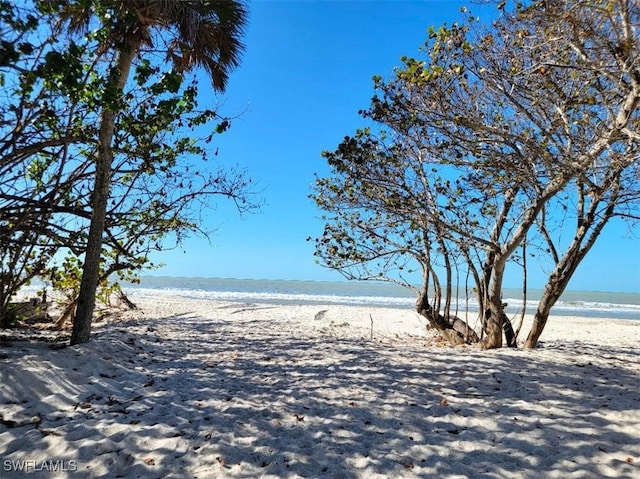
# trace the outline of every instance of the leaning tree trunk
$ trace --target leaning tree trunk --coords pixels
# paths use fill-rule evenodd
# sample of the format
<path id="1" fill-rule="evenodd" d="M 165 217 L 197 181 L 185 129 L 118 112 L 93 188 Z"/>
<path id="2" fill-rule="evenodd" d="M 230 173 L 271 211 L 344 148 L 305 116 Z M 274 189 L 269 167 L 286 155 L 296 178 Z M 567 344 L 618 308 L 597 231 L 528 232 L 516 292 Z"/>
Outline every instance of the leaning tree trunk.
<path id="1" fill-rule="evenodd" d="M 588 239 L 586 245 L 582 248 L 579 247 L 582 240 L 586 234 L 586 227 L 582 228 L 584 231 L 579 231 L 572 245 L 560 261 L 551 275 L 544 290 L 542 297 L 539 302 L 534 318 L 532 326 L 523 347 L 531 349 L 536 347 L 538 340 L 544 329 L 551 309 L 561 296 L 578 266 L 594 243 L 606 221 L 604 220 L 598 226 L 593 234 Z"/>
<path id="2" fill-rule="evenodd" d="M 81 282 L 71 339 L 71 344 L 85 343 L 89 341 L 97 288 L 100 276 L 100 263 L 102 255 L 103 234 L 105 227 L 111 177 L 111 167 L 113 156 L 112 144 L 115 128 L 115 119 L 119 106 L 120 96 L 128 78 L 132 63 L 141 41 L 137 38 L 129 38 L 127 46 L 120 51 L 118 61 L 113 74 L 113 81 L 106 88 L 115 88 L 117 92 L 116 99 L 113 103 L 103 105 L 99 132 L 95 182 L 94 189 L 91 200 L 92 212 L 85 255 Z"/>
<path id="3" fill-rule="evenodd" d="M 535 314 L 533 324 L 524 345 L 525 348 L 535 348 L 546 324 L 550 311 L 565 290 L 577 268 L 593 246 L 603 229 L 614 214 L 614 207 L 617 202 L 620 189 L 619 181 L 620 177 L 619 171 L 613 175 L 606 184 L 606 188 L 601 189 L 592 199 L 588 209 L 584 212 L 584 191 L 580 190 L 579 202 L 581 207 L 576 233 L 572 242 L 562 257 L 557 263 L 555 268 L 549 278 Z M 600 214 L 596 214 L 601 198 L 608 190 L 611 194 L 606 207 Z"/>
<path id="4" fill-rule="evenodd" d="M 532 349 L 536 347 L 539 338 L 543 331 L 549 316 L 550 310 L 559 298 L 564 288 L 558 289 L 558 285 L 556 281 L 550 281 L 546 286 L 541 299 L 538 304 L 536 312 L 534 316 L 533 323 L 524 345 L 525 348 Z"/>
<path id="5" fill-rule="evenodd" d="M 435 310 L 429 303 L 426 294 L 421 293 L 416 302 L 416 311 L 429 322 L 430 326 L 434 328 L 450 345 L 455 346 L 477 343 L 479 338 L 474 330 L 464 321 L 456 317 L 452 317 L 446 318 Z"/>

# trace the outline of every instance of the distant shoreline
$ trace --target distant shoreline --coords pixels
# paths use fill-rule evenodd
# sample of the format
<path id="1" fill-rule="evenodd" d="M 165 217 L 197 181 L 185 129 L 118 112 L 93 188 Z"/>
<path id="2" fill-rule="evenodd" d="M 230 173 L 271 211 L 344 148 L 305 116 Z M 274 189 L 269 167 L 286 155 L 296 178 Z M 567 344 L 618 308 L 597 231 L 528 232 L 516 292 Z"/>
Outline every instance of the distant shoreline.
<path id="1" fill-rule="evenodd" d="M 385 281 L 367 281 L 349 280 L 345 279 L 341 280 L 329 280 L 266 278 L 252 278 L 193 276 L 150 275 L 143 275 L 140 280 L 147 281 L 152 280 L 169 281 L 173 280 L 188 281 L 208 281 L 212 280 L 217 281 L 231 282 L 276 283 L 289 283 L 294 284 L 298 283 L 327 284 L 356 284 L 379 285 L 385 287 L 393 287 L 401 290 L 408 291 L 408 289 L 402 287 Z M 610 294 L 634 296 L 637 304 L 640 304 L 640 291 L 612 291 L 576 289 L 576 290 L 567 289 L 564 293 L 571 295 L 584 293 L 610 295 Z M 521 293 L 523 288 L 519 287 L 507 287 L 503 289 L 506 291 L 517 291 Z M 528 293 L 541 293 L 543 288 L 529 288 Z M 460 285 L 461 291 L 464 287 Z"/>
<path id="2" fill-rule="evenodd" d="M 394 284 L 369 282 L 352 282 L 268 280 L 251 280 L 194 277 L 162 277 L 147 276 L 142 278 L 140 284 L 123 285 L 126 292 L 134 297 L 139 294 L 152 295 L 171 295 L 194 299 L 207 299 L 251 303 L 265 303 L 285 305 L 306 304 L 325 304 L 367 306 L 413 309 L 415 300 L 414 292 Z M 575 292 L 567 291 L 551 312 L 557 315 L 640 320 L 640 293 Z M 519 289 L 504 289 L 504 300 L 508 303 L 507 314 L 512 315 L 519 314 L 522 308 L 522 295 Z M 475 300 L 471 297 L 467 303 L 462 293 L 457 303 L 458 315 L 475 315 L 478 309 Z M 543 290 L 529 290 L 527 296 L 527 313 L 533 313 Z"/>

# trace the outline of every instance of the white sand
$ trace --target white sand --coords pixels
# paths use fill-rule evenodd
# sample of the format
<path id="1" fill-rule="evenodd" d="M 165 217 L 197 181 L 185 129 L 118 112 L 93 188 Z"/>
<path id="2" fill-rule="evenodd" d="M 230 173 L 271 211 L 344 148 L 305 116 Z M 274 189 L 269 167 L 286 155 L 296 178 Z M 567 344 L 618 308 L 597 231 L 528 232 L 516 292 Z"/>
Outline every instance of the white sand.
<path id="1" fill-rule="evenodd" d="M 483 352 L 470 348 L 439 347 L 415 313 L 393 309 L 339 306 L 269 306 L 157 297 L 135 299 L 145 310 L 117 321 L 96 325 L 91 343 L 53 351 L 47 344 L 22 341 L 0 347 L 0 477 L 253 478 L 329 477 L 334 478 L 640 478 L 640 322 L 552 317 L 536 351 L 506 349 Z M 372 317 L 374 341 L 370 341 Z"/>

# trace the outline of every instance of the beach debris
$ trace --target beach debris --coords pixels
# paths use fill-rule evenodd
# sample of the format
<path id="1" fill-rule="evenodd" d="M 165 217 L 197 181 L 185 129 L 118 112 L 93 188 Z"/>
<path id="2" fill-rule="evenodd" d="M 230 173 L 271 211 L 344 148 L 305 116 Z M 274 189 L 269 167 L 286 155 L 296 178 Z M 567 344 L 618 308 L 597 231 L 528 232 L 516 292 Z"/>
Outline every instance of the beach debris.
<path id="1" fill-rule="evenodd" d="M 152 466 L 156 464 L 155 459 L 151 457 L 146 457 L 148 458 L 143 459 L 143 462 L 147 465 Z"/>
<path id="2" fill-rule="evenodd" d="M 125 293 L 121 290 L 119 290 L 117 294 L 117 299 L 120 304 L 123 305 L 130 310 L 137 310 L 138 308 L 136 304 L 131 301 Z"/>
<path id="3" fill-rule="evenodd" d="M 369 313 L 370 321 L 370 340 L 373 341 L 374 332 L 373 319 L 372 315 L 370 314 Z"/>
<path id="4" fill-rule="evenodd" d="M 314 319 L 315 320 L 322 320 L 325 316 L 328 311 L 328 310 L 324 309 L 326 310 L 321 310 L 315 314 Z"/>
<path id="5" fill-rule="evenodd" d="M 78 408 L 83 409 L 87 409 L 91 408 L 92 404 L 91 402 L 87 401 L 81 401 L 74 406 L 74 410 L 76 410 Z"/>

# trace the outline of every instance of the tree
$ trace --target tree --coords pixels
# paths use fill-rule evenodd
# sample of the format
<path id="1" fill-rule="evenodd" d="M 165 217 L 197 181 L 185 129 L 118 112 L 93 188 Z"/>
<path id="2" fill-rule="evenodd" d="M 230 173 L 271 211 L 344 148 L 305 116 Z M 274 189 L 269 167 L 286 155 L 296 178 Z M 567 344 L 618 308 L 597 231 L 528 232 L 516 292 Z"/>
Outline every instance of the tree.
<path id="1" fill-rule="evenodd" d="M 220 117 L 212 110 L 196 111 L 197 83 L 191 83 L 178 89 L 181 80 L 178 76 L 142 62 L 136 69 L 134 80 L 136 86 L 127 92 L 128 111 L 120 114 L 116 127 L 116 145 L 111 171 L 110 199 L 106 216 L 98 284 L 101 296 L 103 291 L 118 291 L 117 280 L 134 280 L 140 270 L 154 266 L 149 260 L 149 253 L 177 246 L 188 233 L 208 235 L 201 227 L 201 213 L 211 210 L 212 196 L 223 196 L 234 201 L 239 212 L 250 211 L 259 205 L 251 200 L 249 190 L 251 183 L 243 170 L 202 168 L 215 154 L 211 154 L 207 146 L 216 134 L 224 132 L 230 121 Z M 71 287 L 72 301 L 68 310 L 71 314 L 76 303 L 79 284 L 75 285 L 73 276 L 65 278 L 70 268 L 53 265 L 49 274 L 64 277 L 58 283 Z M 84 201 L 91 186 L 93 171 L 89 166 L 87 178 L 77 188 L 76 203 Z M 203 130 L 206 124 L 210 125 L 205 138 L 196 137 L 194 129 Z M 91 162 L 95 148 L 79 154 Z M 81 255 L 86 239 L 84 235 L 82 245 L 73 249 L 75 256 Z M 90 204 L 83 204 L 83 211 L 90 212 Z"/>
<path id="2" fill-rule="evenodd" d="M 561 255 L 555 246 L 556 272 L 551 274 L 526 345 L 534 348 L 552 306 L 561 294 L 578 265 L 609 220 L 623 204 L 629 206 L 637 199 L 638 119 L 638 6 L 632 1 L 591 2 L 571 1 L 534 2 L 502 15 L 489 29 L 483 29 L 472 15 L 464 23 L 430 30 L 424 61 L 406 57 L 392 80 L 374 79 L 378 93 L 363 116 L 373 121 L 374 128 L 360 129 L 354 137 L 347 137 L 335 152 L 324 153 L 333 169 L 333 177 L 318 180 L 314 197 L 320 207 L 332 213 L 322 237 L 316 241 L 318 255 L 329 266 L 360 279 L 380 278 L 410 284 L 397 270 L 406 271 L 405 258 L 410 258 L 422 272 L 417 309 L 453 343 L 476 340 L 452 313 L 453 279 L 459 284 L 460 273 L 470 279 L 477 299 L 483 348 L 501 347 L 504 329 L 509 344 L 515 344 L 515 336 L 504 310 L 502 286 L 506 264 L 517 260 L 521 247 L 537 242 L 536 233 L 548 245 L 548 220 L 559 215 L 551 209 L 563 198 L 576 205 L 578 222 L 576 239 Z"/>
<path id="3" fill-rule="evenodd" d="M 83 274 L 71 341 L 73 345 L 89 341 L 96 289 L 99 279 L 103 237 L 106 222 L 113 155 L 113 144 L 117 113 L 124 110 L 123 93 L 134 60 L 146 45 L 164 50 L 179 74 L 200 65 L 209 73 L 215 90 L 222 91 L 226 85 L 229 71 L 239 64 L 239 54 L 243 48 L 240 39 L 245 22 L 246 10 L 239 1 L 203 1 L 166 2 L 158 0 L 133 0 L 124 2 L 58 2 L 51 4 L 53 13 L 65 20 L 71 31 L 87 32 L 93 21 L 100 25 L 90 35 L 100 36 L 100 46 L 106 54 L 114 53 L 101 106 L 95 181 L 91 202 L 92 212 L 84 261 Z M 156 30 L 166 34 L 163 38 Z"/>
<path id="4" fill-rule="evenodd" d="M 92 35 L 76 38 L 59 35 L 46 36 L 48 24 L 41 18 L 37 38 L 45 38 L 43 43 L 16 53 L 9 51 L 13 63 L 0 66 L 0 73 L 10 92 L 0 103 L 3 119 L 0 142 L 0 220 L 3 226 L 0 236 L 0 251 L 5 258 L 11 252 L 13 264 L 2 263 L 12 274 L 13 282 L 1 281 L 8 302 L 15 290 L 35 276 L 58 278 L 57 283 L 77 288 L 65 265 L 69 261 L 81 264 L 87 245 L 87 227 L 92 216 L 91 193 L 95 178 L 99 111 L 107 90 L 110 57 L 98 49 Z M 229 120 L 210 108 L 198 110 L 196 81 L 185 82 L 186 74 L 142 58 L 133 68 L 134 73 L 129 86 L 121 99 L 128 107 L 119 112 L 115 120 L 113 158 L 110 167 L 110 186 L 101 253 L 98 282 L 109 289 L 108 279 L 114 274 L 130 278 L 143 268 L 153 266 L 148 257 L 150 251 L 175 247 L 188 232 L 209 234 L 200 227 L 200 214 L 211 207 L 210 197 L 223 196 L 232 199 L 241 213 L 260 206 L 251 200 L 250 181 L 243 170 L 202 168 L 191 160 L 205 162 L 216 156 L 207 145 L 230 126 Z M 26 8 L 8 12 L 2 19 L 9 26 L 1 32 L 18 32 L 12 24 L 23 18 L 36 23 L 40 12 Z M 25 268 L 17 269 L 15 261 L 21 262 Z M 7 42 L 11 48 L 19 42 Z"/>

